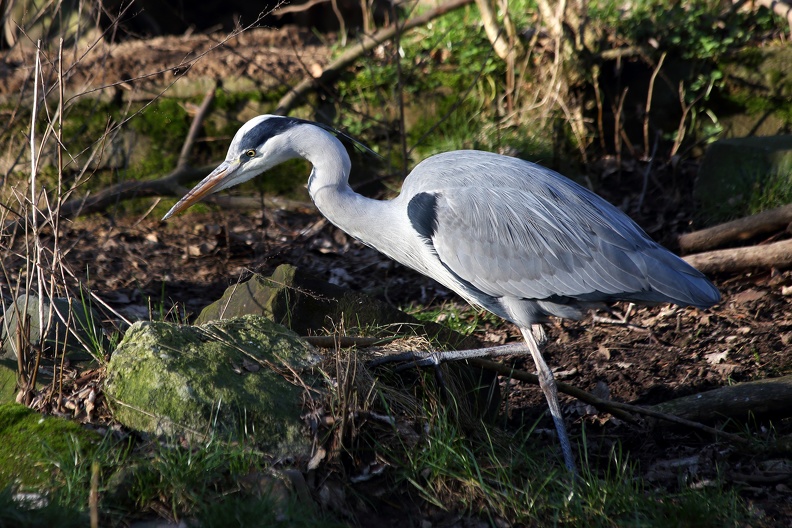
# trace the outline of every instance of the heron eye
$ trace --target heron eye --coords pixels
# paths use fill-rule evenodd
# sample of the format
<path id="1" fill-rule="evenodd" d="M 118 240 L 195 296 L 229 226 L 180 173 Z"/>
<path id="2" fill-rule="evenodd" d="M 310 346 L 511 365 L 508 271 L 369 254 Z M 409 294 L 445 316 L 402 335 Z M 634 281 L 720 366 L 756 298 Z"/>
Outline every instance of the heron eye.
<path id="1" fill-rule="evenodd" d="M 245 153 L 248 157 L 252 158 L 256 156 L 256 152 L 254 149 L 250 149 L 245 152 Z"/>

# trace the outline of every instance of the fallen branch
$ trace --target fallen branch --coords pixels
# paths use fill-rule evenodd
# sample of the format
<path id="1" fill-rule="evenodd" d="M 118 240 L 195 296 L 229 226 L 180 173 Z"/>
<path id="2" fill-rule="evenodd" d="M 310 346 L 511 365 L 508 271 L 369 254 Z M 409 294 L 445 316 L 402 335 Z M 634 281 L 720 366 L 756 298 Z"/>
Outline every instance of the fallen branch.
<path id="1" fill-rule="evenodd" d="M 788 205 L 700 230 L 678 236 L 678 243 L 682 253 L 691 253 L 709 250 L 734 242 L 748 240 L 759 235 L 786 229 L 792 222 L 792 204 Z"/>
<path id="2" fill-rule="evenodd" d="M 307 2 L 297 5 L 290 5 L 283 3 L 278 5 L 271 14 L 276 17 L 281 17 L 290 13 L 299 13 L 307 11 L 313 7 L 320 4 L 329 2 L 332 0 L 308 0 Z"/>
<path id="3" fill-rule="evenodd" d="M 104 189 L 95 194 L 70 200 L 61 205 L 60 214 L 64 217 L 74 217 L 84 214 L 101 211 L 116 203 L 133 198 L 157 196 L 176 196 L 186 191 L 180 184 L 197 179 L 211 171 L 215 166 L 195 168 L 184 166 L 176 169 L 164 177 L 149 181 L 128 181 L 117 184 Z"/>
<path id="4" fill-rule="evenodd" d="M 752 268 L 783 268 L 792 266 L 792 239 L 769 244 L 739 248 L 726 249 L 700 253 L 683 257 L 685 261 L 703 273 L 735 272 Z"/>
<path id="5" fill-rule="evenodd" d="M 190 129 L 181 149 L 176 168 L 167 175 L 159 179 L 148 181 L 129 181 L 120 183 L 107 188 L 91 196 L 70 199 L 61 205 L 59 214 L 64 217 L 73 217 L 83 214 L 100 211 L 115 203 L 132 198 L 155 196 L 182 196 L 187 190 L 181 185 L 199 178 L 212 170 L 215 165 L 204 167 L 194 168 L 189 165 L 190 155 L 199 131 L 215 96 L 216 86 L 208 90 L 200 107 L 192 121 Z"/>
<path id="6" fill-rule="evenodd" d="M 753 417 L 766 417 L 780 420 L 792 416 L 792 375 L 783 377 L 736 384 L 689 396 L 679 398 L 653 406 L 654 410 L 701 422 L 711 422 L 715 420 L 731 419 L 745 421 Z"/>
<path id="7" fill-rule="evenodd" d="M 286 115 L 297 102 L 309 91 L 319 86 L 328 84 L 337 77 L 350 65 L 362 55 L 394 37 L 400 32 L 407 31 L 416 27 L 424 25 L 430 21 L 449 12 L 472 3 L 475 0 L 452 0 L 407 21 L 403 25 L 395 24 L 377 31 L 373 36 L 361 35 L 360 40 L 356 45 L 350 48 L 328 65 L 318 77 L 308 76 L 289 91 L 279 102 L 273 113 L 277 115 Z"/>
<path id="8" fill-rule="evenodd" d="M 741 436 L 723 431 L 703 424 L 650 408 L 643 407 L 612 401 L 606 401 L 566 383 L 556 382 L 558 391 L 564 393 L 624 420 L 635 423 L 635 419 L 627 413 L 638 414 L 674 423 L 728 440 L 733 443 L 743 445 L 748 444 L 749 440 Z M 538 376 L 522 371 L 516 370 L 507 365 L 484 359 L 476 358 L 468 360 L 470 364 L 494 371 L 500 374 L 533 384 L 539 385 Z"/>

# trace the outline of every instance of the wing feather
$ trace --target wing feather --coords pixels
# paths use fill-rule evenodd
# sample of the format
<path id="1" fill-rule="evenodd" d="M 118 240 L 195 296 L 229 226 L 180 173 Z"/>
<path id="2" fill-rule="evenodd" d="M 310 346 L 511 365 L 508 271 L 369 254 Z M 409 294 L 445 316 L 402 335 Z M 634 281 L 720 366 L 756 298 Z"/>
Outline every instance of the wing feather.
<path id="1" fill-rule="evenodd" d="M 479 152 L 464 152 L 434 156 L 419 165 L 405 182 L 403 193 L 431 192 L 435 198 L 436 229 L 430 238 L 437 256 L 448 269 L 484 294 L 494 297 L 508 296 L 538 300 L 565 298 L 592 302 L 620 299 L 711 306 L 719 297 L 717 291 L 701 274 L 653 241 L 627 216 L 600 197 L 549 169 L 520 160 Z"/>

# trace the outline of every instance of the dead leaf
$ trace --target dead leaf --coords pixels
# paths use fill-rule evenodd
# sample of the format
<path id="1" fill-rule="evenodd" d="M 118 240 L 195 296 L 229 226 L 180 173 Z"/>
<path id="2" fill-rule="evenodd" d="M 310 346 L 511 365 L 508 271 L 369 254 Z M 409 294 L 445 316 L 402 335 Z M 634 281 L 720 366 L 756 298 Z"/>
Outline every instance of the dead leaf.
<path id="1" fill-rule="evenodd" d="M 606 347 L 600 345 L 595 355 L 595 359 L 600 360 L 607 361 L 611 359 L 611 355 L 610 350 Z"/>
<path id="2" fill-rule="evenodd" d="M 316 469 L 324 458 L 326 457 L 326 450 L 320 446 L 316 451 L 308 463 L 307 469 L 310 471 Z"/>
<path id="3" fill-rule="evenodd" d="M 714 366 L 714 370 L 719 374 L 724 377 L 730 376 L 738 367 L 738 365 L 733 363 L 722 363 Z"/>
<path id="4" fill-rule="evenodd" d="M 728 355 L 728 351 L 721 352 L 716 352 L 708 354 L 704 356 L 707 362 L 711 365 L 715 365 L 725 361 Z"/>
<path id="5" fill-rule="evenodd" d="M 732 301 L 738 304 L 744 304 L 750 302 L 754 302 L 761 299 L 767 295 L 767 291 L 760 291 L 752 288 L 741 292 L 736 294 L 732 297 Z"/>

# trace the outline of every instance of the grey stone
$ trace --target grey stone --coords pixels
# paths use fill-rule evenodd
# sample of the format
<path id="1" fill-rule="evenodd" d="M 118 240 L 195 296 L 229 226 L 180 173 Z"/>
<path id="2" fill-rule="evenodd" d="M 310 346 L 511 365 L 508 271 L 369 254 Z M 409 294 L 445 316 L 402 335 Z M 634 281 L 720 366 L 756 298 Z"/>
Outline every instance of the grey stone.
<path id="1" fill-rule="evenodd" d="M 46 337 L 44 352 L 50 353 L 54 351 L 60 353 L 64 346 L 68 356 L 73 360 L 88 360 L 105 349 L 107 340 L 99 323 L 101 319 L 98 313 L 75 299 L 55 298 L 52 302 L 52 322 Z M 19 314 L 27 314 L 29 318 L 29 343 L 36 344 L 40 341 L 41 331 L 39 327 L 39 298 L 34 295 L 20 295 L 12 305 L 5 308 L 6 312 L 2 327 L 3 345 L 1 359 L 16 360 L 16 352 L 20 327 Z M 42 306 L 45 319 L 50 313 L 51 303 L 50 299 L 45 299 Z M 70 321 L 71 332 L 67 327 L 63 320 Z"/>
<path id="2" fill-rule="evenodd" d="M 361 293 L 349 290 L 310 276 L 294 266 L 284 264 L 278 267 L 270 277 L 255 276 L 245 282 L 229 287 L 221 299 L 204 309 L 195 322 L 199 323 L 247 314 L 262 315 L 292 329 L 302 335 L 325 333 L 324 329 L 344 328 L 353 332 L 355 328 L 376 330 L 379 335 L 427 335 L 434 343 L 456 349 L 472 349 L 481 346 L 474 338 L 462 335 L 438 323 L 420 321 L 412 316 L 385 303 Z M 501 399 L 496 377 L 492 372 L 472 367 L 462 362 L 453 362 L 448 365 L 449 375 L 455 377 L 457 394 L 468 399 L 475 414 L 488 420 L 496 417 Z"/>
<path id="3" fill-rule="evenodd" d="M 105 391 L 117 420 L 131 429 L 157 434 L 195 436 L 202 438 L 217 434 L 221 437 L 252 438 L 260 445 L 277 453 L 288 454 L 309 449 L 300 421 L 302 388 L 296 386 L 296 374 L 316 361 L 311 347 L 289 330 L 262 317 L 250 315 L 198 326 L 181 326 L 163 322 L 139 322 L 132 325 L 109 361 Z"/>

